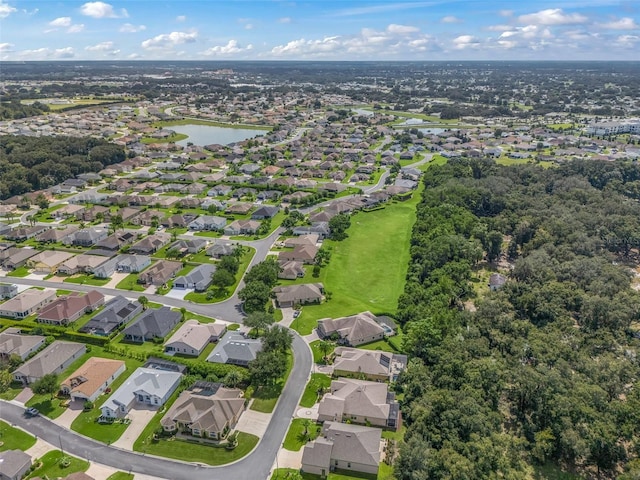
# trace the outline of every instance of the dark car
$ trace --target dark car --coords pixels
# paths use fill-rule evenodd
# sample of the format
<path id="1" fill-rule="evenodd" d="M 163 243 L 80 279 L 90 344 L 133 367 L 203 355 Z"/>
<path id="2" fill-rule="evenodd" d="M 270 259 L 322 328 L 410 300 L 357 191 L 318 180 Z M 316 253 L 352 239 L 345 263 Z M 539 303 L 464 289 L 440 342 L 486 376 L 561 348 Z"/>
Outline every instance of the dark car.
<path id="1" fill-rule="evenodd" d="M 39 415 L 39 411 L 36 408 L 30 407 L 25 410 L 25 415 L 30 416 L 37 416 Z"/>

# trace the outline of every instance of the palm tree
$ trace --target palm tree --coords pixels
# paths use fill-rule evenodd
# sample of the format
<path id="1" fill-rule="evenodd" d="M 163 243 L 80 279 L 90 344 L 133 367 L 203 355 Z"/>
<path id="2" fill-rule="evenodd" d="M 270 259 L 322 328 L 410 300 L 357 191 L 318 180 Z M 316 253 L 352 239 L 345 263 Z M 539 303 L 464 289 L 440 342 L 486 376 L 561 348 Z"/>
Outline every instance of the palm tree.
<path id="1" fill-rule="evenodd" d="M 181 321 L 184 322 L 186 318 L 187 310 L 185 307 L 181 307 L 180 309 L 181 317 Z"/>
<path id="2" fill-rule="evenodd" d="M 140 296 L 138 299 L 139 302 L 142 306 L 144 311 L 145 310 L 149 307 L 148 306 L 149 300 L 144 296 Z"/>
<path id="3" fill-rule="evenodd" d="M 321 340 L 318 344 L 317 346 L 319 350 L 323 353 L 323 362 L 324 360 L 327 364 L 328 363 L 328 359 L 327 357 L 329 352 L 333 350 L 334 344 L 333 342 L 325 340 Z"/>
<path id="4" fill-rule="evenodd" d="M 304 432 L 303 434 L 305 439 L 308 439 L 309 435 L 309 428 L 311 427 L 312 423 L 310 419 L 304 419 L 302 422 L 302 424 L 304 428 Z"/>
<path id="5" fill-rule="evenodd" d="M 240 375 L 237 371 L 233 370 L 233 371 L 228 372 L 223 379 L 223 384 L 228 387 L 233 388 L 234 388 L 240 383 L 242 379 Z"/>

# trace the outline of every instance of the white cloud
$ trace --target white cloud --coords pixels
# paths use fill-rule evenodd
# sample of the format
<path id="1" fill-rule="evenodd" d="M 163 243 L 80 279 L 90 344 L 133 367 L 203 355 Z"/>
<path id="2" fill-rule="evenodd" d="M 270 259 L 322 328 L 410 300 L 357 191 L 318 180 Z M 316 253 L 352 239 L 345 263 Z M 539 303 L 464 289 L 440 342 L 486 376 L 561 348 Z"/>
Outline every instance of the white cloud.
<path id="1" fill-rule="evenodd" d="M 468 48 L 476 48 L 481 44 L 474 36 L 470 35 L 462 35 L 457 37 L 453 41 L 453 48 L 460 50 Z"/>
<path id="2" fill-rule="evenodd" d="M 278 23 L 285 24 L 290 24 L 292 21 L 291 17 L 282 17 L 278 19 Z"/>
<path id="3" fill-rule="evenodd" d="M 499 11 L 499 15 L 503 17 L 509 17 L 513 16 L 513 10 L 504 9 Z"/>
<path id="4" fill-rule="evenodd" d="M 488 31 L 493 31 L 502 32 L 511 30 L 515 27 L 513 27 L 509 25 L 499 24 L 501 25 L 492 25 L 487 27 Z"/>
<path id="5" fill-rule="evenodd" d="M 144 25 L 134 25 L 129 23 L 125 23 L 120 27 L 119 31 L 125 33 L 134 33 L 146 30 L 146 26 Z"/>
<path id="6" fill-rule="evenodd" d="M 85 25 L 83 24 L 73 24 L 75 25 L 71 25 L 67 30 L 67 33 L 78 33 L 84 31 Z"/>
<path id="7" fill-rule="evenodd" d="M 443 23 L 447 24 L 458 23 L 462 23 L 462 21 L 460 18 L 453 16 L 446 16 L 442 18 L 441 18 L 440 22 Z"/>
<path id="8" fill-rule="evenodd" d="M 85 51 L 102 52 L 112 50 L 114 46 L 114 42 L 110 41 L 105 41 L 107 42 L 102 42 L 92 46 L 89 46 L 85 47 Z"/>
<path id="9" fill-rule="evenodd" d="M 178 15 L 175 20 L 180 23 L 185 22 L 187 19 L 188 18 L 184 15 Z"/>
<path id="10" fill-rule="evenodd" d="M 240 47 L 237 40 L 231 39 L 226 45 L 222 46 L 214 46 L 201 53 L 206 56 L 223 55 L 228 55 L 248 52 L 253 49 L 253 45 L 250 44 L 245 47 Z"/>
<path id="11" fill-rule="evenodd" d="M 637 44 L 640 47 L 640 36 L 634 35 L 622 35 L 617 37 L 615 44 L 620 47 L 627 48 L 635 48 Z"/>
<path id="12" fill-rule="evenodd" d="M 2 53 L 12 51 L 12 50 L 15 45 L 10 43 L 0 43 L 0 53 Z"/>
<path id="13" fill-rule="evenodd" d="M 142 56 L 140 54 L 136 53 L 132 53 L 127 56 L 127 58 L 132 60 L 142 58 Z"/>
<path id="14" fill-rule="evenodd" d="M 0 18 L 5 18 L 9 16 L 12 13 L 16 12 L 18 10 L 14 7 L 13 7 L 6 3 L 1 0 L 0 1 Z"/>
<path id="15" fill-rule="evenodd" d="M 518 21 L 523 24 L 546 25 L 559 25 L 578 24 L 587 22 L 588 18 L 583 15 L 576 13 L 566 13 L 561 9 L 557 8 L 555 9 L 547 9 L 534 13 L 519 16 Z"/>
<path id="16" fill-rule="evenodd" d="M 417 27 L 404 25 L 395 24 L 391 24 L 386 28 L 387 32 L 394 34 L 408 34 L 418 32 L 419 30 Z"/>
<path id="17" fill-rule="evenodd" d="M 193 32 L 189 33 L 185 32 L 170 32 L 172 33 L 158 35 L 142 42 L 142 47 L 146 49 L 160 49 L 172 47 L 176 45 L 195 42 L 198 36 L 197 32 Z"/>
<path id="18" fill-rule="evenodd" d="M 49 25 L 55 27 L 68 27 L 70 26 L 72 21 L 71 17 L 59 17 L 49 22 Z"/>
<path id="19" fill-rule="evenodd" d="M 18 58 L 28 60 L 40 60 L 63 59 L 75 58 L 75 53 L 73 47 L 68 47 L 56 49 L 51 49 L 47 47 L 41 47 L 43 48 L 28 50 L 24 50 L 16 53 Z"/>
<path id="20" fill-rule="evenodd" d="M 65 47 L 67 48 L 54 49 L 53 54 L 54 58 L 73 58 L 75 55 L 74 51 L 72 47 Z"/>
<path id="21" fill-rule="evenodd" d="M 252 30 L 254 27 L 254 25 L 250 23 L 247 23 L 244 27 L 244 29 L 248 30 Z"/>
<path id="22" fill-rule="evenodd" d="M 616 30 L 634 30 L 640 28 L 640 27 L 635 21 L 635 20 L 629 17 L 625 17 L 623 18 L 606 23 L 598 24 L 601 28 Z"/>
<path id="23" fill-rule="evenodd" d="M 117 14 L 112 5 L 101 1 L 97 1 L 95 2 L 87 2 L 81 6 L 80 10 L 83 15 L 95 18 L 115 18 L 128 17 L 128 12 L 124 8 L 120 10 L 120 14 Z"/>

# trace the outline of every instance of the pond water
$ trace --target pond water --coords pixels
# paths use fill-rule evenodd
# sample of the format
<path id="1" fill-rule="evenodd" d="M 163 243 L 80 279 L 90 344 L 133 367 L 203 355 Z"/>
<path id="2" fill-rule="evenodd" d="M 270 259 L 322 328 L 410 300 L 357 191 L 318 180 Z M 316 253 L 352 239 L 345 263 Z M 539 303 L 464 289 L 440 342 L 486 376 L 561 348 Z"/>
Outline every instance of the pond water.
<path id="1" fill-rule="evenodd" d="M 199 125 L 189 124 L 187 125 L 177 125 L 165 127 L 179 133 L 188 135 L 188 138 L 177 142 L 178 145 L 186 146 L 189 142 L 195 145 L 202 146 L 213 144 L 218 144 L 225 145 L 253 138 L 257 136 L 267 134 L 268 130 L 247 129 L 222 127 L 206 125 Z"/>

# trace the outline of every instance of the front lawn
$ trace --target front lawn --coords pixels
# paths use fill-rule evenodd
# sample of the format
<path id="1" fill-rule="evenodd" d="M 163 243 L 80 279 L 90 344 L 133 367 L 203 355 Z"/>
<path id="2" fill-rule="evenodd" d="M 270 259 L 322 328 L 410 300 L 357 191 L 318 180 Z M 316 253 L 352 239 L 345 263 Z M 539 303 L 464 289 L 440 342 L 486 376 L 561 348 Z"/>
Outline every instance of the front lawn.
<path id="1" fill-rule="evenodd" d="M 13 400 L 24 388 L 21 382 L 12 382 L 8 389 L 4 392 L 0 393 L 0 399 L 7 400 Z"/>
<path id="2" fill-rule="evenodd" d="M 324 356 L 324 352 L 320 350 L 319 346 L 322 340 L 315 340 L 309 344 L 313 355 L 314 363 L 321 364 L 325 364 Z M 327 352 L 327 356 L 330 357 L 335 349 L 336 345 L 332 344 L 331 348 Z"/>
<path id="3" fill-rule="evenodd" d="M 300 401 L 300 406 L 310 408 L 319 400 L 318 390 L 328 388 L 331 384 L 331 378 L 329 375 L 317 373 L 312 373 L 309 381 L 306 386 Z"/>
<path id="4" fill-rule="evenodd" d="M 321 270 L 319 281 L 324 284 L 325 291 L 330 292 L 331 299 L 322 304 L 305 306 L 301 315 L 291 324 L 302 336 L 311 333 L 318 319 L 328 317 L 332 318 L 350 315 L 367 310 L 377 313 L 394 313 L 397 308 L 397 301 L 404 288 L 410 253 L 409 248 L 412 227 L 415 221 L 416 206 L 419 201 L 423 186 L 413 193 L 412 198 L 403 202 L 393 201 L 382 209 L 369 212 L 359 212 L 351 217 L 351 226 L 348 230 L 348 238 L 340 242 L 326 241 L 323 248 L 331 248 L 331 259 L 328 265 Z"/>
<path id="5" fill-rule="evenodd" d="M 16 269 L 6 274 L 7 277 L 16 277 L 23 278 L 29 275 L 30 271 L 26 268 L 28 267 L 23 266 Z"/>
<path id="6" fill-rule="evenodd" d="M 109 283 L 110 279 L 103 279 L 95 277 L 92 275 L 82 274 L 78 274 L 80 275 L 76 275 L 64 279 L 63 282 L 76 284 L 96 286 L 103 286 Z"/>
<path id="7" fill-rule="evenodd" d="M 134 480 L 134 475 L 129 473 L 121 472 L 116 472 L 107 478 L 106 480 Z"/>
<path id="8" fill-rule="evenodd" d="M 32 447 L 36 443 L 36 439 L 22 430 L 13 427 L 3 421 L 0 420 L 0 442 L 2 443 L 0 446 L 0 451 L 13 450 L 15 449 L 25 451 Z"/>
<path id="9" fill-rule="evenodd" d="M 283 445 L 286 450 L 294 451 L 298 451 L 308 442 L 316 439 L 321 431 L 322 426 L 311 421 L 307 427 L 307 435 L 305 435 L 305 423 L 306 419 L 297 418 L 292 420 Z"/>
<path id="10" fill-rule="evenodd" d="M 56 478 L 65 477 L 73 473 L 86 471 L 89 467 L 89 462 L 66 454 L 58 450 L 54 450 L 45 454 L 40 460 L 42 464 L 39 468 L 35 469 L 28 478 Z M 67 463 L 63 464 L 64 459 Z"/>
<path id="11" fill-rule="evenodd" d="M 139 274 L 132 273 L 128 275 L 121 281 L 116 285 L 117 290 L 118 289 L 142 292 L 147 288 L 143 285 L 138 283 Z"/>

